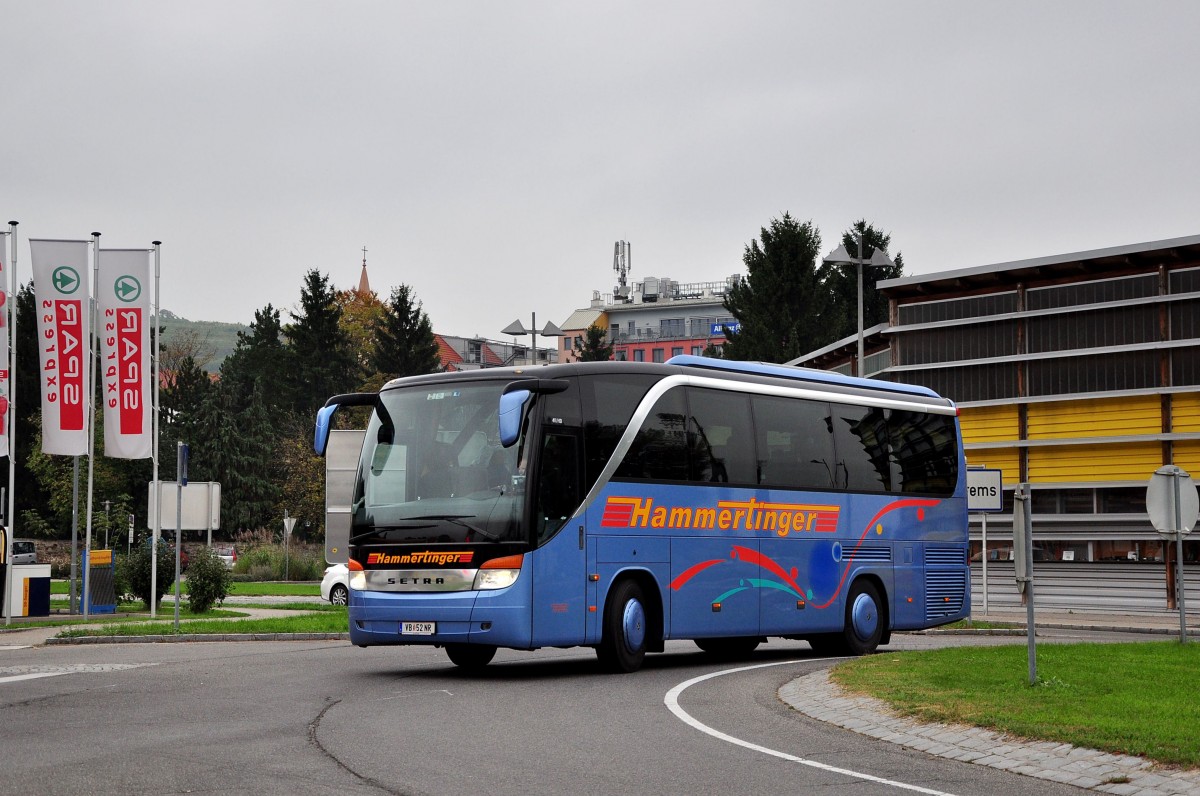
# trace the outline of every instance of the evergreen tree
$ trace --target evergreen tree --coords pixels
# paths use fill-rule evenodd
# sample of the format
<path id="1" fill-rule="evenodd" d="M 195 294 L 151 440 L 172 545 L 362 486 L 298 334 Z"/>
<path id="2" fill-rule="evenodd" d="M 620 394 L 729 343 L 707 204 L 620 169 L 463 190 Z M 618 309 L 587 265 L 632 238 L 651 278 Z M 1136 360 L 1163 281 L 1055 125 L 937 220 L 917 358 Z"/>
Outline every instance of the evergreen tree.
<path id="1" fill-rule="evenodd" d="M 441 369 L 438 346 L 428 317 L 408 285 L 401 285 L 393 290 L 381 316 L 375 323 L 374 347 L 371 362 L 372 368 L 379 377 L 380 384 L 397 377 L 434 373 Z"/>
<path id="2" fill-rule="evenodd" d="M 248 401 L 256 385 L 261 385 L 270 405 L 289 408 L 291 403 L 283 388 L 289 383 L 288 374 L 290 370 L 289 357 L 283 341 L 279 310 L 270 304 L 255 313 L 255 317 L 247 332 L 238 332 L 235 348 L 222 364 L 220 372 L 222 382 L 233 391 L 235 402 L 241 405 Z"/>
<path id="3" fill-rule="evenodd" d="M 341 311 L 327 277 L 313 269 L 305 275 L 299 311 L 293 313 L 293 322 L 284 327 L 289 369 L 289 396 L 293 410 L 310 417 L 333 395 L 353 390 L 359 381 L 358 369 L 345 332 L 340 325 Z"/>
<path id="4" fill-rule="evenodd" d="M 829 317 L 832 328 L 830 342 L 857 334 L 857 303 L 858 297 L 857 262 L 844 265 L 823 265 L 822 280 L 832 299 L 834 307 Z M 877 281 L 903 276 L 903 254 L 897 253 L 893 258 L 896 266 L 886 267 L 863 266 L 863 328 L 866 329 L 889 320 L 887 299 L 876 288 Z M 887 253 L 892 236 L 867 224 L 863 218 L 842 234 L 841 242 L 853 261 L 858 261 L 860 235 L 863 241 L 863 259 L 869 261 L 876 249 Z"/>
<path id="5" fill-rule="evenodd" d="M 189 467 L 191 479 L 201 481 L 219 481 L 222 486 L 222 529 L 229 534 L 264 527 L 272 517 L 278 495 L 277 474 L 273 472 L 275 439 L 270 413 L 264 403 L 262 390 L 256 386 L 245 407 L 237 407 L 231 390 L 218 383 L 207 395 L 200 408 L 199 425 L 205 432 L 192 443 Z"/>
<path id="6" fill-rule="evenodd" d="M 607 341 L 607 330 L 597 325 L 592 324 L 586 331 L 582 340 L 577 340 L 573 348 L 573 353 L 579 361 L 607 361 L 611 359 L 613 354 L 613 345 Z"/>
<path id="7" fill-rule="evenodd" d="M 748 276 L 733 286 L 725 299 L 724 306 L 740 323 L 742 329 L 738 333 L 729 332 L 724 354 L 727 359 L 783 362 L 820 347 L 834 338 L 826 316 L 833 303 L 821 282 L 817 267 L 821 244 L 820 234 L 811 221 L 799 223 L 787 213 L 771 222 L 770 227 L 761 229 L 760 238 L 746 246 L 743 258 Z"/>

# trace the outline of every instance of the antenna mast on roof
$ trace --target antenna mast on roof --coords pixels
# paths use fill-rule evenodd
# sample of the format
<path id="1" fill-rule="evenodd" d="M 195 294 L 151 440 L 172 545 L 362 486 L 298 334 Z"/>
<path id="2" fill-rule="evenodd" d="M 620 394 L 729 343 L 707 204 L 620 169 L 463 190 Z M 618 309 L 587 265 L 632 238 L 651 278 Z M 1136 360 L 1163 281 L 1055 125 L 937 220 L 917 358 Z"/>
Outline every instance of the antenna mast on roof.
<path id="1" fill-rule="evenodd" d="M 628 302 L 630 298 L 630 289 L 627 283 L 627 275 L 631 268 L 631 244 L 625 241 L 615 242 L 613 267 L 618 276 L 618 283 L 614 290 L 614 301 Z"/>

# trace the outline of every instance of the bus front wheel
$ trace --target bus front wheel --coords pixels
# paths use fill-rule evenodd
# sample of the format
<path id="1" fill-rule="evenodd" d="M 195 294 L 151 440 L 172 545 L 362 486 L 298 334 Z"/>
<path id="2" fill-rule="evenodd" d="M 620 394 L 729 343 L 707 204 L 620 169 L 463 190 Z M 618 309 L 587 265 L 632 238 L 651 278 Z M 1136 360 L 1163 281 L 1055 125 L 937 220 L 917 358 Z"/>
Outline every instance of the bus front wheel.
<path id="1" fill-rule="evenodd" d="M 601 663 L 607 670 L 618 673 L 627 673 L 635 671 L 641 667 L 646 653 L 647 620 L 645 604 L 640 587 L 633 580 L 623 580 L 614 588 L 606 605 L 601 642 L 596 652 Z"/>
<path id="2" fill-rule="evenodd" d="M 494 657 L 497 649 L 495 646 L 457 643 L 445 645 L 446 652 L 451 662 L 457 666 L 468 670 L 481 668 L 487 665 Z"/>

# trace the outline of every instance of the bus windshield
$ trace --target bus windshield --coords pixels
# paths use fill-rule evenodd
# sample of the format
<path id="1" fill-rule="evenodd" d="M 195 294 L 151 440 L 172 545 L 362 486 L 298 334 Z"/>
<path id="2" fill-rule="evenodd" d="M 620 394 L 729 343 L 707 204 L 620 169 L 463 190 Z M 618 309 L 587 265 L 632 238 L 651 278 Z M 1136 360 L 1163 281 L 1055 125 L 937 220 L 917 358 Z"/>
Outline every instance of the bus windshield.
<path id="1" fill-rule="evenodd" d="M 526 536 L 521 521 L 524 502 L 524 436 L 508 449 L 500 445 L 497 416 L 503 381 L 407 387 L 382 391 L 379 405 L 368 426 L 355 481 L 350 543 L 522 542 Z"/>

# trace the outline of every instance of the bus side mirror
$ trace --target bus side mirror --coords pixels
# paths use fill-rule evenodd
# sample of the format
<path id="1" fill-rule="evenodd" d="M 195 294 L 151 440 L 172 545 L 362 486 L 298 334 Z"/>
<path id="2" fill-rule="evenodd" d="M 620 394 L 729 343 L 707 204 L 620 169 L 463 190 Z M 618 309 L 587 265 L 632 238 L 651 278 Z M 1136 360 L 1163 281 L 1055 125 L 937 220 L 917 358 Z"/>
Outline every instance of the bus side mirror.
<path id="1" fill-rule="evenodd" d="M 498 422 L 501 445 L 505 448 L 511 447 L 519 438 L 525 407 L 532 394 L 529 390 L 519 389 L 501 395 L 499 403 Z"/>
<path id="2" fill-rule="evenodd" d="M 330 429 L 332 418 L 338 407 L 337 403 L 322 408 L 318 410 L 314 434 L 314 449 L 317 455 L 324 456 L 328 442 Z"/>

